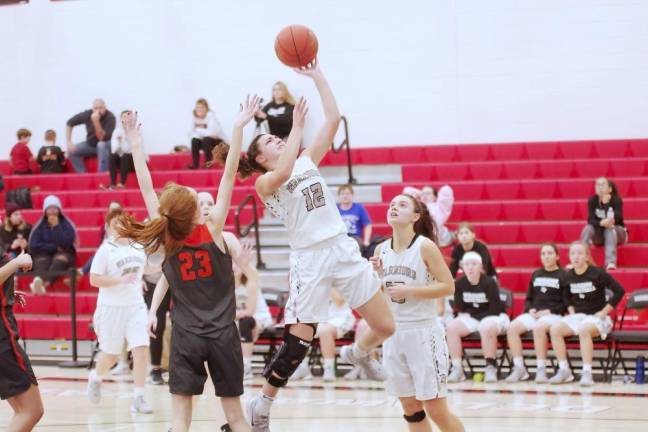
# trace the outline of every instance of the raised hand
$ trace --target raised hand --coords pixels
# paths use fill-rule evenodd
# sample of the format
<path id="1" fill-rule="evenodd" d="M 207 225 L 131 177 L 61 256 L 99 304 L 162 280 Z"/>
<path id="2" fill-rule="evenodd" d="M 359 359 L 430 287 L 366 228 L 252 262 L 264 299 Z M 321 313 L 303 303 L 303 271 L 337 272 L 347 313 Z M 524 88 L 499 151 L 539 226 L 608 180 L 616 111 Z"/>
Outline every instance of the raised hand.
<path id="1" fill-rule="evenodd" d="M 24 308 L 27 304 L 26 297 L 26 293 L 19 291 L 15 290 L 17 291 L 14 291 L 14 298 L 15 302 L 19 304 L 20 306 Z"/>
<path id="2" fill-rule="evenodd" d="M 309 109 L 306 100 L 302 96 L 298 101 L 294 107 L 293 112 L 293 126 L 297 126 L 302 128 L 304 127 L 305 119 Z"/>
<path id="3" fill-rule="evenodd" d="M 243 127 L 249 123 L 254 117 L 256 112 L 260 110 L 260 97 L 257 95 L 253 95 L 251 98 L 248 94 L 245 101 L 241 105 L 240 111 L 235 123 L 238 127 Z"/>
<path id="4" fill-rule="evenodd" d="M 321 72 L 318 65 L 317 59 L 313 59 L 310 63 L 305 66 L 294 68 L 292 69 L 299 74 L 305 75 L 308 76 L 312 76 L 320 73 Z"/>
<path id="5" fill-rule="evenodd" d="M 136 112 L 129 111 L 124 117 L 122 121 L 122 125 L 124 132 L 126 138 L 132 146 L 141 146 L 142 139 L 140 130 L 141 126 L 138 119 L 138 113 Z"/>

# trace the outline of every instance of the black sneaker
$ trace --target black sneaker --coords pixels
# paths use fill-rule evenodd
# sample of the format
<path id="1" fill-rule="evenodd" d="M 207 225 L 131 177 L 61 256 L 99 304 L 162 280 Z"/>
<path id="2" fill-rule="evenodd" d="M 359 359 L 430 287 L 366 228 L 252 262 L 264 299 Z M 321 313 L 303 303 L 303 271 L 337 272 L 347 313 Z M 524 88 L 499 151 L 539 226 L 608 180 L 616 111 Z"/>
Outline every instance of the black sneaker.
<path id="1" fill-rule="evenodd" d="M 166 383 L 165 382 L 162 376 L 162 370 L 158 368 L 156 368 L 151 371 L 150 375 L 151 383 L 155 385 L 163 385 Z"/>

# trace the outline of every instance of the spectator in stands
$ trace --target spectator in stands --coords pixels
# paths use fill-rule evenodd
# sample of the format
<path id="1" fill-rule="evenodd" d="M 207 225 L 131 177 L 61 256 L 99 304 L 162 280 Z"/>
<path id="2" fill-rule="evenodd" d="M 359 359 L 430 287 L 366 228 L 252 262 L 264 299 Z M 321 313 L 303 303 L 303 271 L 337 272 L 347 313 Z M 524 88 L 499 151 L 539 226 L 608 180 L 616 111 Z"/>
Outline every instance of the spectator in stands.
<path id="1" fill-rule="evenodd" d="M 497 344 L 497 337 L 507 331 L 510 321 L 505 311 L 505 306 L 500 298 L 498 285 L 494 280 L 483 273 L 483 264 L 481 255 L 475 252 L 467 252 L 462 258 L 462 267 L 465 275 L 455 283 L 454 306 L 458 313 L 457 317 L 450 321 L 447 326 L 447 339 L 452 365 L 451 371 L 448 377 L 448 382 L 457 382 L 465 380 L 465 375 L 462 364 L 463 355 L 461 338 L 475 332 L 479 332 L 482 348 L 486 362 L 484 382 L 494 382 L 498 381 L 496 360 Z"/>
<path id="2" fill-rule="evenodd" d="M 17 131 L 17 136 L 18 142 L 13 147 L 10 153 L 9 163 L 12 170 L 12 174 L 17 175 L 32 174 L 32 165 L 34 161 L 33 155 L 29 147 L 29 142 L 32 135 L 30 131 L 24 128 Z"/>
<path id="3" fill-rule="evenodd" d="M 189 135 L 191 142 L 192 164 L 187 167 L 191 169 L 196 169 L 200 167 L 200 151 L 203 150 L 205 157 L 205 165 L 212 161 L 212 151 L 218 144 L 225 141 L 225 134 L 215 114 L 210 108 L 206 99 L 202 98 L 197 100 L 193 113 L 192 126 Z"/>
<path id="4" fill-rule="evenodd" d="M 67 123 L 66 133 L 68 153 L 68 157 L 76 172 L 82 173 L 87 171 L 84 162 L 84 158 L 88 157 L 97 156 L 98 160 L 98 172 L 104 172 L 108 170 L 108 162 L 110 154 L 110 143 L 116 124 L 116 119 L 113 113 L 106 108 L 105 102 L 101 99 L 96 99 L 93 103 L 92 109 L 84 111 L 70 118 Z M 81 124 L 85 125 L 87 134 L 85 141 L 75 144 L 72 141 L 72 131 L 74 127 Z"/>
<path id="5" fill-rule="evenodd" d="M 67 270 L 75 265 L 76 257 L 77 231 L 73 223 L 65 217 L 60 200 L 57 196 L 49 195 L 44 199 L 43 210 L 44 214 L 40 221 L 34 226 L 29 239 L 29 249 L 34 259 L 34 272 L 43 275 L 35 277 L 30 287 L 35 294 L 40 295 L 44 294 L 48 285 L 52 283 L 58 276 L 47 273 Z"/>
<path id="6" fill-rule="evenodd" d="M 134 172 L 134 167 L 133 158 L 131 150 L 131 146 L 126 137 L 123 129 L 121 126 L 114 131 L 113 138 L 111 145 L 111 151 L 109 163 L 110 182 L 110 188 L 123 189 L 128 177 L 129 173 Z M 122 122 L 125 117 L 131 114 L 131 110 L 124 110 L 119 117 Z M 120 182 L 117 181 L 118 169 L 120 176 Z"/>
<path id="7" fill-rule="evenodd" d="M 568 288 L 566 300 L 568 307 L 568 315 L 552 325 L 550 330 L 552 347 L 559 362 L 559 371 L 548 381 L 552 384 L 560 384 L 570 382 L 574 380 L 567 358 L 567 348 L 565 342 L 565 338 L 578 335 L 580 342 L 580 348 L 583 364 L 580 386 L 592 386 L 593 339 L 597 337 L 605 339 L 612 329 L 613 323 L 609 315 L 617 306 L 623 297 L 625 290 L 613 277 L 602 268 L 595 267 L 592 259 L 589 245 L 581 240 L 570 245 L 569 256 L 572 269 L 567 272 L 566 283 Z M 607 299 L 606 288 L 612 292 L 612 296 Z"/>
<path id="8" fill-rule="evenodd" d="M 40 167 L 40 173 L 61 173 L 65 171 L 65 166 L 66 162 L 64 154 L 61 148 L 56 145 L 56 132 L 50 129 L 45 132 L 45 143 L 39 150 L 37 157 L 37 162 Z"/>
<path id="9" fill-rule="evenodd" d="M 286 139 L 292 128 L 293 115 L 292 115 L 295 102 L 285 83 L 278 81 L 272 86 L 272 101 L 267 104 L 254 115 L 258 124 L 266 120 L 268 124 L 268 133 L 272 134 L 282 139 Z"/>
<path id="10" fill-rule="evenodd" d="M 460 264 L 465 253 L 472 251 L 477 253 L 481 256 L 484 268 L 487 275 L 497 280 L 497 273 L 487 246 L 476 238 L 475 230 L 468 222 L 463 222 L 458 225 L 457 236 L 459 244 L 455 245 L 452 251 L 451 258 L 451 262 L 449 267 L 453 277 L 456 277 Z"/>
<path id="11" fill-rule="evenodd" d="M 521 335 L 532 331 L 537 359 L 536 383 L 546 383 L 548 380 L 546 368 L 548 333 L 551 326 L 561 320 L 562 316 L 566 311 L 566 294 L 568 289 L 565 283 L 566 272 L 560 268 L 560 260 L 558 250 L 555 244 L 547 243 L 541 247 L 540 256 L 543 267 L 533 273 L 529 282 L 524 309 L 525 313 L 514 319 L 507 332 L 508 344 L 512 352 L 514 367 L 505 381 L 509 383 L 528 380 L 529 376 L 523 360 L 523 350 Z"/>
<path id="12" fill-rule="evenodd" d="M 446 247 L 452 244 L 454 241 L 455 234 L 446 227 L 445 224 L 451 215 L 454 202 L 454 196 L 453 189 L 447 185 L 443 185 L 437 193 L 435 188 L 431 186 L 426 186 L 419 190 L 413 187 L 405 187 L 403 193 L 409 194 L 426 204 L 429 212 L 435 223 L 438 235 L 438 243 L 440 247 Z"/>
<path id="13" fill-rule="evenodd" d="M 367 247 L 371 243 L 372 229 L 372 222 L 365 208 L 361 203 L 353 202 L 354 192 L 352 187 L 349 183 L 338 187 L 338 192 L 339 202 L 337 206 L 342 218 L 346 225 L 349 236 L 357 240 L 362 249 Z"/>
<path id="14" fill-rule="evenodd" d="M 604 177 L 599 177 L 595 183 L 595 194 L 588 201 L 588 224 L 584 227 L 580 239 L 590 244 L 600 245 L 604 244 L 605 250 L 605 258 L 606 268 L 609 270 L 617 268 L 617 246 L 626 243 L 628 238 L 627 230 L 624 224 L 623 213 L 623 202 L 617 191 L 616 185 L 608 179 Z"/>
<path id="15" fill-rule="evenodd" d="M 23 251 L 27 250 L 29 236 L 31 232 L 32 227 L 23 219 L 21 211 L 16 203 L 8 202 L 5 208 L 6 218 L 4 223 L 0 228 L 0 253 L 7 253 L 12 260 Z"/>
<path id="16" fill-rule="evenodd" d="M 343 336 L 354 328 L 356 320 L 352 310 L 337 291 L 334 288 L 331 293 L 328 316 L 328 321 L 317 326 L 315 337 L 318 338 L 324 364 L 322 377 L 324 381 L 336 381 L 336 376 L 335 366 L 336 348 L 335 341 Z M 312 378 L 308 357 L 306 357 L 291 377 L 292 380 L 308 379 Z"/>

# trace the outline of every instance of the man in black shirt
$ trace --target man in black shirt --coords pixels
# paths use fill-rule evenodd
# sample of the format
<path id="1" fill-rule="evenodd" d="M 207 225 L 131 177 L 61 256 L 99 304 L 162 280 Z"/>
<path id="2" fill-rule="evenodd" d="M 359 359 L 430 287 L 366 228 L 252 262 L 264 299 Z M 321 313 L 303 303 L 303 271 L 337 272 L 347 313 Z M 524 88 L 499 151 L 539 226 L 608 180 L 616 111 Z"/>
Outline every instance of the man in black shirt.
<path id="1" fill-rule="evenodd" d="M 84 158 L 94 156 L 98 156 L 98 172 L 104 172 L 108 170 L 108 162 L 110 154 L 110 143 L 112 135 L 116 125 L 116 119 L 113 113 L 107 110 L 105 103 L 102 99 L 96 99 L 93 103 L 92 109 L 84 111 L 74 116 L 68 120 L 66 131 L 68 154 L 70 160 L 74 167 L 76 172 L 85 172 Z M 72 131 L 73 127 L 81 124 L 85 125 L 87 133 L 86 141 L 75 144 L 72 143 Z"/>

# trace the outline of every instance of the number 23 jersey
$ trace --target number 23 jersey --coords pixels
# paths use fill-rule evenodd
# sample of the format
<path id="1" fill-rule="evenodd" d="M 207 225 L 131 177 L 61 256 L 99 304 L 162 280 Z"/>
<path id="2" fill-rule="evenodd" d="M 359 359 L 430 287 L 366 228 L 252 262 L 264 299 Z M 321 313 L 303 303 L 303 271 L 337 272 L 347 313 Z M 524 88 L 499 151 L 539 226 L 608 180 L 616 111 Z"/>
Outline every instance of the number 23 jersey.
<path id="1" fill-rule="evenodd" d="M 346 226 L 341 217 L 337 208 L 335 200 L 318 168 L 309 156 L 303 155 L 296 160 L 290 179 L 269 196 L 264 197 L 264 203 L 274 216 L 278 217 L 283 223 L 287 229 L 291 249 L 303 249 L 347 232 Z"/>

